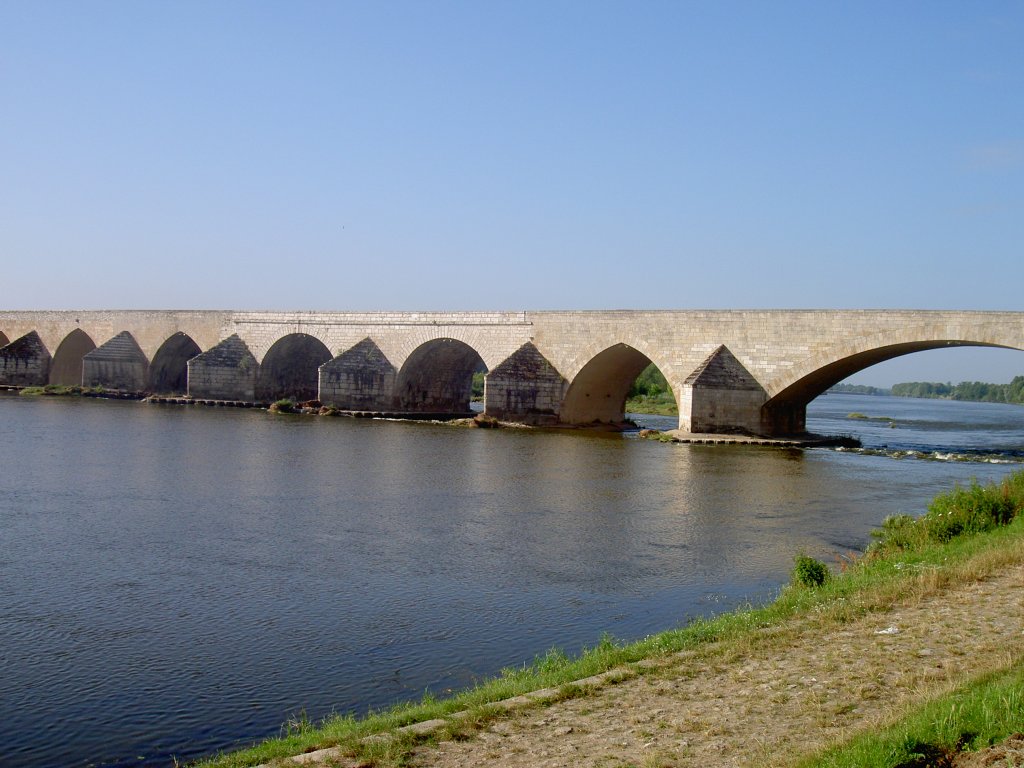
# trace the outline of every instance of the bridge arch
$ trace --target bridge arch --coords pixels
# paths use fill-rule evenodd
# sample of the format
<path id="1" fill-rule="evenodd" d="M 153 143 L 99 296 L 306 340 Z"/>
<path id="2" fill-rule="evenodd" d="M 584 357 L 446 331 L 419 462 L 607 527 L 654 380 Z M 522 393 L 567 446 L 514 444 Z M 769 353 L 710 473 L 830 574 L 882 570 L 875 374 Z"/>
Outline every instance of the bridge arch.
<path id="1" fill-rule="evenodd" d="M 0 330 L 0 346 L 5 346 L 11 342 L 6 335 Z"/>
<path id="2" fill-rule="evenodd" d="M 202 351 L 196 342 L 187 333 L 177 332 L 165 340 L 157 350 L 150 364 L 146 387 L 148 391 L 159 394 L 185 394 L 188 390 L 188 360 L 199 355 Z"/>
<path id="3" fill-rule="evenodd" d="M 414 349 L 405 360 L 396 378 L 394 402 L 396 410 L 407 412 L 450 414 L 469 414 L 473 373 L 488 371 L 483 358 L 475 348 L 464 342 L 453 338 L 444 337 L 426 341 Z"/>
<path id="4" fill-rule="evenodd" d="M 579 425 L 599 423 L 614 424 L 622 423 L 625 419 L 624 407 L 630 388 L 641 372 L 654 362 L 650 357 L 631 345 L 621 342 L 605 348 L 583 365 L 569 385 L 560 408 L 559 419 L 562 423 Z M 678 406 L 678 393 L 674 393 Z"/>
<path id="5" fill-rule="evenodd" d="M 929 334 L 926 329 L 916 329 L 901 335 L 926 337 L 919 340 L 888 342 L 882 335 L 866 343 L 845 345 L 834 349 L 830 358 L 820 359 L 806 364 L 792 374 L 789 381 L 770 396 L 763 406 L 761 416 L 762 432 L 766 434 L 799 434 L 806 430 L 806 406 L 829 388 L 860 371 L 882 362 L 913 353 L 938 349 L 970 346 L 1024 350 L 1024 339 L 1000 339 L 991 333 L 965 334 L 965 338 L 926 338 Z"/>
<path id="6" fill-rule="evenodd" d="M 96 344 L 88 334 L 81 329 L 77 328 L 69 332 L 59 344 L 53 356 L 50 368 L 49 383 L 54 385 L 73 386 L 81 386 L 83 382 L 83 357 L 96 348 Z"/>
<path id="7" fill-rule="evenodd" d="M 273 344 L 264 356 L 257 375 L 256 399 L 267 402 L 283 398 L 290 398 L 298 402 L 316 400 L 318 396 L 319 367 L 333 357 L 324 343 L 316 337 L 303 333 L 293 333 L 282 337 Z"/>

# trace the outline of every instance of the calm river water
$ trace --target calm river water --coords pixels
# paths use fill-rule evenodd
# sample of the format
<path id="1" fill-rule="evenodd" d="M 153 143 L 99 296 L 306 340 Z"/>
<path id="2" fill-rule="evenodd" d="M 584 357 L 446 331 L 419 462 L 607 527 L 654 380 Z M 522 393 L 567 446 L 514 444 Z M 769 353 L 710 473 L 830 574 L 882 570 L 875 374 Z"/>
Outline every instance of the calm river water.
<path id="1" fill-rule="evenodd" d="M 617 435 L 453 428 L 439 425 L 270 415 L 265 412 L 0 395 L 0 761 L 6 766 L 166 765 L 276 734 L 287 719 L 303 711 L 314 720 L 333 711 L 354 712 L 467 684 L 557 646 L 574 652 L 606 632 L 629 640 L 777 592 L 799 550 L 828 560 L 867 543 L 868 531 L 890 513 L 919 513 L 934 493 L 970 479 L 998 478 L 1024 463 L 1024 407 L 836 395 L 821 398 L 808 409 L 811 431 L 860 435 L 866 452 L 668 445 Z M 848 420 L 852 411 L 897 420 Z"/>

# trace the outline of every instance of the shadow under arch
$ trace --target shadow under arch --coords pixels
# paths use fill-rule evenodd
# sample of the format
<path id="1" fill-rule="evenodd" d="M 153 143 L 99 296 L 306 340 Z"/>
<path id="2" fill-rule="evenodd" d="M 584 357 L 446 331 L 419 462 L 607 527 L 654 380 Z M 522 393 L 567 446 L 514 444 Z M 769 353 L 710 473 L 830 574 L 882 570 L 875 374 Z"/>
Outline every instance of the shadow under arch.
<path id="1" fill-rule="evenodd" d="M 7 346 L 10 342 L 6 334 L 0 331 L 0 346 Z"/>
<path id="2" fill-rule="evenodd" d="M 765 402 L 761 412 L 762 432 L 769 435 L 796 435 L 806 432 L 806 406 L 829 388 L 861 370 L 897 357 L 924 351 L 958 347 L 981 347 L 1024 350 L 1024 347 L 960 340 L 931 340 L 886 345 L 846 356 L 820 367 L 789 385 Z"/>
<path id="3" fill-rule="evenodd" d="M 600 352 L 587 362 L 570 383 L 560 408 L 559 419 L 562 423 L 579 425 L 594 424 L 622 424 L 625 419 L 625 402 L 631 386 L 643 370 L 654 362 L 648 356 L 628 344 L 618 343 Z"/>
<path id="4" fill-rule="evenodd" d="M 302 333 L 293 333 L 278 339 L 270 348 L 264 357 L 257 374 L 256 399 L 267 403 L 285 397 L 299 402 L 318 399 L 319 367 L 333 358 L 329 350 L 317 337 Z"/>
<path id="5" fill-rule="evenodd" d="M 184 395 L 188 390 L 188 360 L 199 355 L 202 351 L 196 342 L 185 332 L 177 332 L 163 342 L 155 354 L 150 364 L 146 389 L 150 392 L 158 394 Z"/>
<path id="6" fill-rule="evenodd" d="M 83 357 L 97 347 L 89 335 L 80 329 L 74 329 L 62 340 L 52 358 L 49 376 L 49 383 L 53 385 L 72 386 L 81 386 L 83 382 Z"/>
<path id="7" fill-rule="evenodd" d="M 396 378 L 394 405 L 398 411 L 414 413 L 432 413 L 452 415 L 464 415 L 471 412 L 470 405 L 473 373 L 488 371 L 481 355 L 472 347 L 464 342 L 450 338 L 438 338 L 423 343 L 412 352 L 402 366 Z"/>

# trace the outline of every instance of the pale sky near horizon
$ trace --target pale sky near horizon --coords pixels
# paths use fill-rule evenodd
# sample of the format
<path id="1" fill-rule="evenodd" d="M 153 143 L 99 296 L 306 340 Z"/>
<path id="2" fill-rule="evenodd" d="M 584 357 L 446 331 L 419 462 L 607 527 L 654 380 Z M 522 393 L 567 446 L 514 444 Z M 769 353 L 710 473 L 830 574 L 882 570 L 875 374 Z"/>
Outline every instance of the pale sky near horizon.
<path id="1" fill-rule="evenodd" d="M 189 308 L 370 310 L 640 308 L 859 308 L 1024 309 L 1024 4 L 931 2 L 831 4 L 812 2 L 344 2 L 0 0 L 0 245 L 4 309 Z M 882 385 L 907 379 L 1005 381 L 1024 372 L 1024 352 L 971 349 L 918 354 L 864 371 L 851 380 Z"/>

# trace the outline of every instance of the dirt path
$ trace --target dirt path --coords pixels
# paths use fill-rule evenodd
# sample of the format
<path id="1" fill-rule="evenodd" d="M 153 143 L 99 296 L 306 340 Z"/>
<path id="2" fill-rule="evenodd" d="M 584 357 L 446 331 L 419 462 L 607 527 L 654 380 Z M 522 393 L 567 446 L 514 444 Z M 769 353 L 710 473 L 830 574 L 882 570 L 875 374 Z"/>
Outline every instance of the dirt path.
<path id="1" fill-rule="evenodd" d="M 549 766 L 721 766 L 780 765 L 859 730 L 892 719 L 909 706 L 934 696 L 966 678 L 1024 657 L 1024 565 L 1016 565 L 995 576 L 857 620 L 823 634 L 806 631 L 782 650 L 752 647 L 740 652 L 717 651 L 686 657 L 636 678 L 604 687 L 589 695 L 515 713 L 494 723 L 464 741 L 449 741 L 416 749 L 411 765 L 446 768 L 487 765 L 540 767 Z"/>

